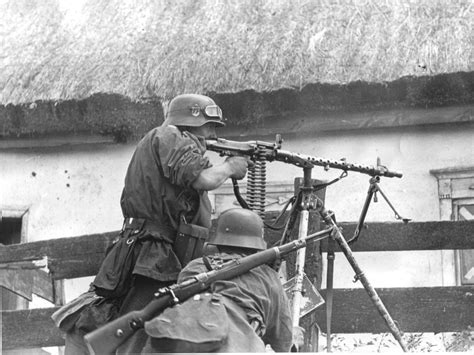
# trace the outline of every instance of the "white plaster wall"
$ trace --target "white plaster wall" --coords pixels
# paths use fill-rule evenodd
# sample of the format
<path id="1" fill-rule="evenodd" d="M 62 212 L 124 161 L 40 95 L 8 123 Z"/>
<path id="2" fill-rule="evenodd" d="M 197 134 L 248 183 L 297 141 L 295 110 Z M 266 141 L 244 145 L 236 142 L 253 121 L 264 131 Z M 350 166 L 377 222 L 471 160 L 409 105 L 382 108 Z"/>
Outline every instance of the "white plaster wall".
<path id="1" fill-rule="evenodd" d="M 134 148 L 134 144 L 125 145 L 109 144 L 90 144 L 69 146 L 6 150 L 0 150 L 0 208 L 28 208 L 27 242 L 67 237 L 120 230 L 122 223 L 122 215 L 120 207 L 120 196 L 126 170 Z M 65 281 L 65 296 L 67 302 L 87 290 L 91 277 Z M 35 297 L 31 307 L 45 307 L 45 301 Z"/>
<path id="2" fill-rule="evenodd" d="M 64 147 L 5 150 L 0 151 L 0 206 L 25 206 L 29 209 L 28 224 L 28 241 L 34 241 L 103 232 L 121 229 L 122 217 L 119 202 L 124 177 L 128 162 L 133 152 L 133 145 L 95 144 Z"/>
<path id="3" fill-rule="evenodd" d="M 119 201 L 125 173 L 135 145 L 131 143 L 126 145 L 106 144 L 78 145 L 64 147 L 6 150 L 0 150 L 0 207 L 11 206 L 29 206 L 28 230 L 28 240 L 33 241 L 104 232 L 121 229 L 122 219 Z M 437 128 L 388 130 L 371 131 L 367 133 L 347 132 L 285 136 L 282 131 L 284 140 L 282 149 L 333 159 L 346 158 L 348 162 L 370 165 L 375 164 L 377 156 L 381 158 L 382 163 L 391 169 L 403 172 L 403 179 L 383 178 L 380 185 L 400 214 L 415 221 L 426 221 L 439 220 L 439 207 L 436 179 L 428 173 L 430 169 L 469 165 L 473 165 L 473 129 L 450 127 L 449 130 Z M 452 285 L 455 281 L 453 259 L 448 252 L 374 253 L 356 253 L 356 257 L 375 287 Z M 338 221 L 356 221 L 367 192 L 369 176 L 350 172 L 348 177 L 328 188 L 326 196 L 326 207 L 336 212 Z M 301 169 L 277 162 L 267 164 L 267 181 L 292 183 L 295 177 L 303 175 Z M 336 255 L 335 287 L 358 287 L 351 282 L 354 275 L 341 253 Z M 395 221 L 393 213 L 380 195 L 378 204 L 371 204 L 366 221 Z M 86 289 L 90 278 L 67 282 L 66 296 L 69 300 Z M 339 175 L 340 171 L 333 169 L 327 172 L 318 167 L 313 170 L 313 178 L 329 180 Z M 245 137 L 245 140 L 259 139 L 272 141 L 275 137 Z M 211 160 L 215 163 L 223 159 L 211 151 Z"/>

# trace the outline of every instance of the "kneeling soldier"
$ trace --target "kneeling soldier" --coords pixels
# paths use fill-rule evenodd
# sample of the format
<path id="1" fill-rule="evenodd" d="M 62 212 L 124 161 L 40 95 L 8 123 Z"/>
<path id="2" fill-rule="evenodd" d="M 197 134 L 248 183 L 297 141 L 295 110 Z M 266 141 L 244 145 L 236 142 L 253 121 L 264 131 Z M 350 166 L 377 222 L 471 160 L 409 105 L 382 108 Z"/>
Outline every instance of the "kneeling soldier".
<path id="1" fill-rule="evenodd" d="M 292 342 L 292 323 L 288 301 L 277 272 L 266 264 L 253 269 L 247 273 L 230 280 L 214 282 L 208 290 L 168 309 L 144 325 L 149 338 L 143 352 L 147 353 L 166 352 L 264 352 L 267 344 L 276 352 L 289 352 Z M 178 282 L 182 282 L 198 274 L 218 268 L 224 263 L 266 249 L 266 244 L 263 238 L 263 221 L 257 214 L 249 210 L 237 208 L 225 211 L 218 219 L 216 232 L 207 243 L 217 249 L 215 253 L 191 261 L 179 274 Z"/>

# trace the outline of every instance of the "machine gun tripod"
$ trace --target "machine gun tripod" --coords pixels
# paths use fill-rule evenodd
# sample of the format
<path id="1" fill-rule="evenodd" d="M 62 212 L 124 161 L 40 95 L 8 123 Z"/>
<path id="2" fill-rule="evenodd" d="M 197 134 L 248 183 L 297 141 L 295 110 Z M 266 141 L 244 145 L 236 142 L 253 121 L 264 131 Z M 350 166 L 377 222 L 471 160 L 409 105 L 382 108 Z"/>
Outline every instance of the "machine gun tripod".
<path id="1" fill-rule="evenodd" d="M 308 236 L 309 214 L 311 210 L 316 211 L 327 226 L 333 228 L 333 232 L 329 237 L 328 245 L 336 243 L 344 254 L 355 273 L 355 281 L 360 281 L 379 313 L 383 318 L 389 330 L 405 352 L 408 351 L 407 347 L 402 338 L 402 334 L 398 327 L 388 312 L 382 301 L 368 279 L 356 260 L 350 247 L 336 223 L 334 214 L 326 209 L 322 200 L 315 193 L 318 187 L 313 185 L 311 177 L 312 167 L 304 167 L 303 185 L 297 193 L 299 195 L 295 202 L 299 204 L 295 211 L 299 216 L 299 220 L 298 239 L 303 239 Z M 293 326 L 299 326 L 301 296 L 302 298 L 305 257 L 305 248 L 297 250 L 295 273 L 295 285 L 293 291 L 292 309 L 293 321 Z M 330 325 L 332 306 L 332 292 L 327 294 L 326 300 L 327 318 L 328 352 L 331 351 L 330 333 L 331 335 Z M 334 260 L 333 248 L 328 247 L 328 267 L 327 290 L 332 289 L 332 271 L 333 263 L 330 259 Z M 282 239 L 286 239 L 292 228 L 292 224 L 298 219 L 290 216 L 289 222 Z M 358 222 L 362 225 L 368 206 L 366 202 L 363 214 Z M 372 191 L 369 198 L 373 196 L 373 188 Z"/>
<path id="2" fill-rule="evenodd" d="M 328 351 L 331 351 L 330 333 L 331 334 L 330 324 L 332 312 L 332 281 L 334 257 L 334 243 L 338 244 L 355 273 L 355 281 L 360 281 L 394 337 L 405 352 L 409 351 L 402 338 L 402 334 L 385 307 L 383 303 L 357 262 L 332 213 L 325 209 L 323 201 L 315 193 L 317 187 L 313 186 L 311 175 L 314 165 L 323 166 L 326 170 L 332 167 L 343 170 L 343 174 L 332 183 L 347 175 L 347 171 L 354 171 L 370 175 L 370 185 L 366 200 L 354 236 L 349 242 L 354 242 L 359 237 L 370 202 L 378 191 L 382 195 L 395 213 L 396 218 L 408 222 L 399 215 L 378 185 L 381 176 L 390 177 L 403 177 L 401 173 L 389 170 L 380 164 L 379 158 L 375 167 L 348 163 L 344 160 L 336 161 L 318 157 L 314 157 L 281 150 L 282 139 L 278 134 L 275 143 L 258 141 L 244 142 L 236 142 L 223 139 L 207 142 L 207 148 L 223 155 L 246 155 L 256 162 L 256 171 L 249 170 L 249 183 L 248 190 L 251 203 L 247 204 L 240 195 L 236 181 L 234 181 L 234 193 L 242 207 L 255 209 L 263 218 L 265 194 L 265 161 L 279 161 L 291 164 L 303 168 L 303 185 L 294 196 L 294 207 L 286 225 L 281 242 L 286 241 L 299 216 L 298 240 L 306 238 L 308 234 L 309 218 L 310 210 L 317 211 L 325 223 L 333 229 L 328 244 L 328 272 L 327 285 L 328 293 L 326 298 L 327 320 Z M 304 276 L 305 248 L 297 250 L 292 304 L 293 326 L 299 326 L 301 300 Z"/>

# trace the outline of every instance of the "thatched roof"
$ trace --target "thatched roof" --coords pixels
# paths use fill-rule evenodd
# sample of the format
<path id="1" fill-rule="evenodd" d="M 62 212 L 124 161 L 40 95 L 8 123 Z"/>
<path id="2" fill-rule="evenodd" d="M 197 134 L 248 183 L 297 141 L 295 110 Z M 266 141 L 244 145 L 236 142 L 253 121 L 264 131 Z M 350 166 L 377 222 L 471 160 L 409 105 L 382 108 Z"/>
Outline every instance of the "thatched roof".
<path id="1" fill-rule="evenodd" d="M 151 97 L 166 98 L 185 92 L 216 93 L 238 92 L 251 89 L 260 92 L 289 88 L 299 89 L 310 83 L 346 84 L 357 80 L 376 82 L 392 81 L 407 75 L 419 76 L 473 70 L 472 34 L 473 12 L 472 1 L 403 0 L 383 2 L 372 0 L 315 1 L 259 0 L 164 0 L 158 1 L 88 0 L 73 13 L 69 12 L 55 0 L 4 0 L 0 5 L 0 42 L 2 46 L 0 57 L 0 104 L 46 101 L 81 100 L 98 93 L 122 95 L 134 101 L 142 101 Z"/>
<path id="2" fill-rule="evenodd" d="M 315 83 L 306 85 L 302 89 L 286 88 L 265 92 L 246 90 L 236 93 L 211 93 L 210 95 L 223 110 L 227 123 L 226 128 L 219 131 L 226 136 L 230 134 L 260 134 L 269 131 L 289 132 L 297 130 L 307 133 L 312 130 L 318 132 L 335 130 L 380 128 L 449 123 L 474 123 L 474 71 L 415 77 L 407 77 L 384 83 L 370 83 L 359 81 L 346 84 Z M 119 94 L 95 94 L 83 100 L 39 101 L 34 103 L 0 106 L 0 137 L 30 137 L 50 134 L 89 133 L 115 136 L 115 140 L 122 142 L 132 138 L 138 138 L 152 128 L 163 122 L 162 100 L 155 98 L 136 103 Z"/>

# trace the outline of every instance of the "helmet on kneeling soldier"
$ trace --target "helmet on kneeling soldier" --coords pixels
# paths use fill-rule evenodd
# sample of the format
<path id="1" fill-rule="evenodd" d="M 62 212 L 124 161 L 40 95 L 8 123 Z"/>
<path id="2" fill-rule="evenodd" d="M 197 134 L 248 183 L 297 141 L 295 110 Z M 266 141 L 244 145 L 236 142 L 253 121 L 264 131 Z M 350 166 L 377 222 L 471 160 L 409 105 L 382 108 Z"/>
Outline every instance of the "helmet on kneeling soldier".
<path id="1" fill-rule="evenodd" d="M 209 237 L 207 244 L 219 247 L 224 247 L 243 248 L 258 251 L 265 250 L 267 247 L 266 243 L 263 238 L 264 234 L 264 225 L 262 220 L 258 214 L 250 210 L 241 208 L 234 208 L 225 211 L 219 216 L 215 233 Z"/>

